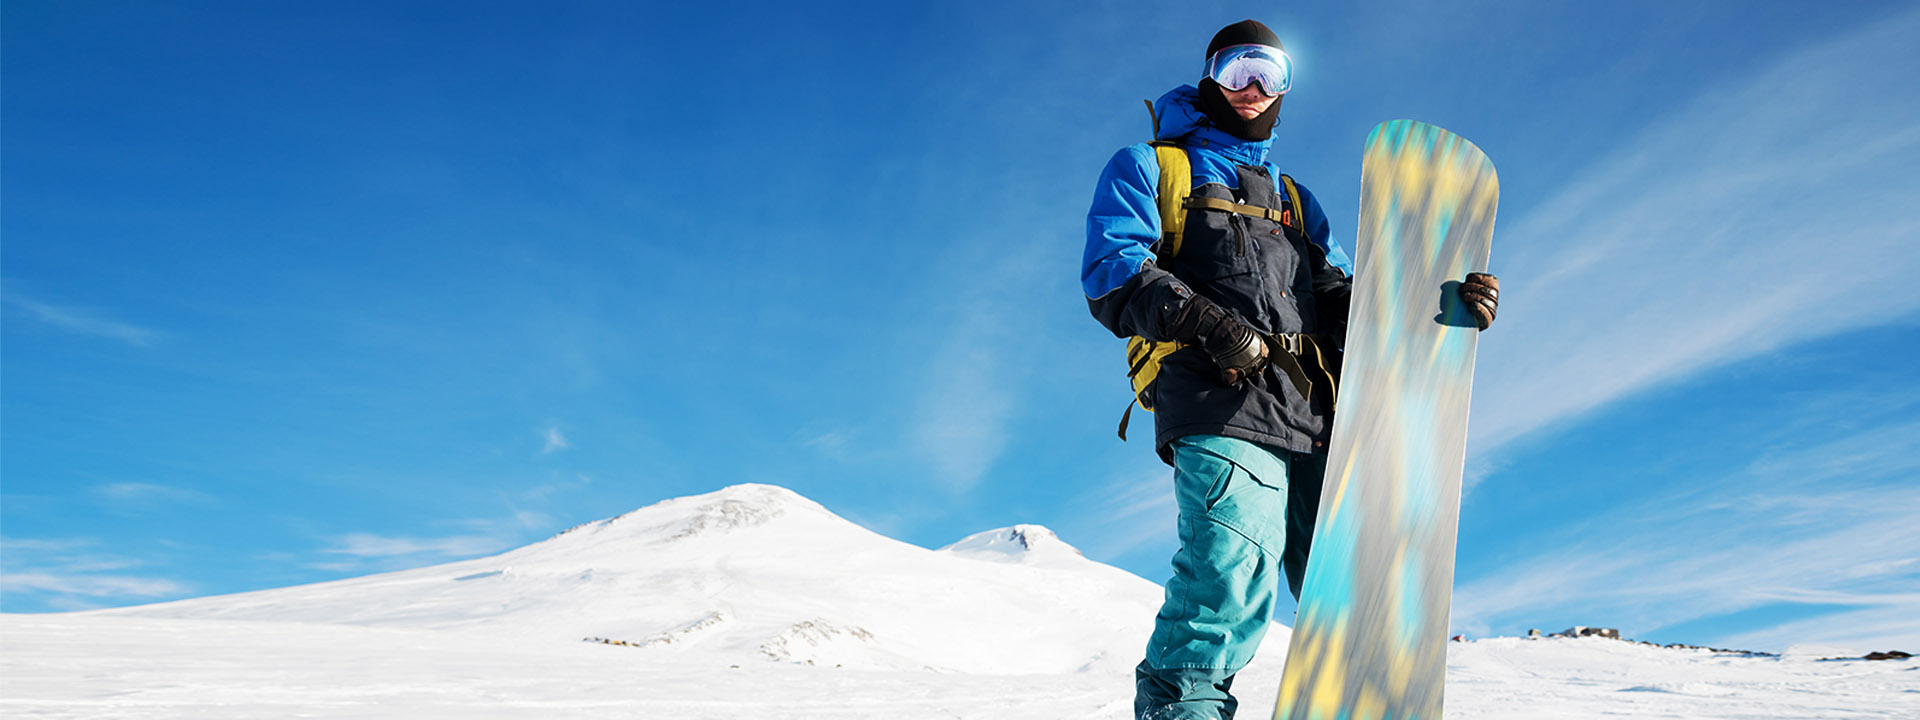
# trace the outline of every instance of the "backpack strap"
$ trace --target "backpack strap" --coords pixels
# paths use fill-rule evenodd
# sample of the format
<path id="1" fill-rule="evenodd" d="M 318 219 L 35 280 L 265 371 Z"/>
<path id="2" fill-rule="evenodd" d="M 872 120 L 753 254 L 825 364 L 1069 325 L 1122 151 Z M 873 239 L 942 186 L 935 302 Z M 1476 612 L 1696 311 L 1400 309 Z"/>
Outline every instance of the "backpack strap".
<path id="1" fill-rule="evenodd" d="M 1203 197 L 1189 197 L 1184 204 L 1188 207 L 1214 210 L 1267 219 L 1274 222 L 1292 226 L 1286 221 L 1291 218 L 1285 209 L 1278 210 L 1252 205 L 1239 203 L 1224 199 Z"/>
<path id="2" fill-rule="evenodd" d="M 1162 241 L 1156 253 L 1161 258 L 1170 258 L 1180 253 L 1187 217 L 1186 208 L 1192 189 L 1191 163 L 1185 149 L 1172 142 L 1157 141 L 1153 143 L 1160 168 L 1157 192 L 1157 203 L 1162 225 Z"/>
<path id="3" fill-rule="evenodd" d="M 1280 220 L 1281 224 L 1294 229 L 1304 234 L 1307 230 L 1304 226 L 1304 208 L 1299 191 L 1294 181 L 1289 175 L 1282 173 L 1280 178 L 1285 190 L 1289 206 L 1288 210 L 1283 212 L 1283 216 Z"/>
<path id="4" fill-rule="evenodd" d="M 1289 175 L 1280 174 L 1286 193 L 1287 201 L 1281 209 L 1274 209 L 1216 198 L 1200 197 L 1183 197 L 1181 207 L 1206 209 L 1267 219 L 1297 231 L 1305 232 L 1300 222 L 1302 215 L 1300 193 Z M 1161 181 L 1162 217 L 1167 215 L 1165 204 L 1167 200 L 1166 176 L 1163 169 Z M 1180 213 L 1179 230 L 1183 233 L 1185 221 L 1184 213 Z"/>
<path id="5" fill-rule="evenodd" d="M 1155 247 L 1155 255 L 1162 260 L 1176 256 L 1181 250 L 1188 211 L 1188 201 L 1192 193 L 1192 174 L 1191 161 L 1185 149 L 1173 141 L 1151 141 L 1160 170 L 1157 185 L 1156 205 L 1161 221 L 1162 237 Z M 1176 342 L 1153 342 L 1139 336 L 1129 338 L 1128 351 L 1129 377 L 1135 393 L 1134 399 L 1123 413 L 1117 432 L 1121 440 L 1125 441 L 1132 409 L 1136 403 L 1149 411 L 1153 410 L 1151 388 L 1156 380 L 1160 365 L 1166 356 L 1186 346 Z M 1158 117 L 1149 99 L 1146 104 L 1154 123 L 1154 133 L 1158 135 Z"/>

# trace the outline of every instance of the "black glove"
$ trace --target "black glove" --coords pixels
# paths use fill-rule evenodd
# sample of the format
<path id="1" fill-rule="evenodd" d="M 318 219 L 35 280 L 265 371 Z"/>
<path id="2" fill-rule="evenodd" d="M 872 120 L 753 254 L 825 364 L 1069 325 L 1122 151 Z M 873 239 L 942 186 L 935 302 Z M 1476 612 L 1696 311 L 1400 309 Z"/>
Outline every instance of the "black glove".
<path id="1" fill-rule="evenodd" d="M 1467 275 L 1465 280 L 1458 286 L 1458 292 L 1467 309 L 1474 317 L 1479 329 L 1483 331 L 1491 325 L 1496 315 L 1499 292 L 1498 278 L 1490 274 L 1474 272 Z"/>
<path id="2" fill-rule="evenodd" d="M 1231 386 L 1257 373 L 1267 362 L 1268 349 L 1258 334 L 1227 313 L 1205 297 L 1196 294 L 1191 296 L 1171 328 L 1173 338 L 1178 341 L 1198 346 L 1208 353 L 1221 370 L 1221 380 Z"/>

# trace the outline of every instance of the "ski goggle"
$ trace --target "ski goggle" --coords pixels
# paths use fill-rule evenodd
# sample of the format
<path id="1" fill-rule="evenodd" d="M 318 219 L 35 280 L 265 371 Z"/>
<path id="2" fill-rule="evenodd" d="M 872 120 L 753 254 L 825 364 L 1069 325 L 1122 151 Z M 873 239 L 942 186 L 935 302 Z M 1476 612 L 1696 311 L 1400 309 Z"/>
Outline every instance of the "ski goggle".
<path id="1" fill-rule="evenodd" d="M 1243 44 L 1222 48 L 1207 60 L 1204 74 L 1228 90 L 1238 92 L 1257 82 L 1265 96 L 1274 97 L 1285 94 L 1290 89 L 1292 69 L 1291 58 L 1279 48 L 1256 44 Z"/>

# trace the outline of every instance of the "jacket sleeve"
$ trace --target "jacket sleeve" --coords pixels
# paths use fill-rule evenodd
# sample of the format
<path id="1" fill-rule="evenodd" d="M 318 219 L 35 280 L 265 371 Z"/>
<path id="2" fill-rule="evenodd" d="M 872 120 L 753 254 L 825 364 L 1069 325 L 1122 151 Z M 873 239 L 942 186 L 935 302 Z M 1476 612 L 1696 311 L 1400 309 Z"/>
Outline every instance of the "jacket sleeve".
<path id="1" fill-rule="evenodd" d="M 1344 340 L 1351 303 L 1351 286 L 1352 262 L 1338 240 L 1332 236 L 1329 222 L 1322 208 L 1308 189 L 1296 183 L 1302 202 L 1302 220 L 1313 250 L 1310 259 L 1316 310 L 1322 331 L 1338 339 Z"/>
<path id="2" fill-rule="evenodd" d="M 1156 199 L 1160 168 L 1150 145 L 1138 144 L 1124 148 L 1113 156 L 1099 178 L 1087 221 L 1087 241 L 1083 257 L 1082 281 L 1091 314 L 1118 338 L 1139 335 L 1158 342 L 1171 339 L 1169 329 L 1193 293 L 1190 288 L 1154 264 L 1154 248 L 1162 234 Z"/>

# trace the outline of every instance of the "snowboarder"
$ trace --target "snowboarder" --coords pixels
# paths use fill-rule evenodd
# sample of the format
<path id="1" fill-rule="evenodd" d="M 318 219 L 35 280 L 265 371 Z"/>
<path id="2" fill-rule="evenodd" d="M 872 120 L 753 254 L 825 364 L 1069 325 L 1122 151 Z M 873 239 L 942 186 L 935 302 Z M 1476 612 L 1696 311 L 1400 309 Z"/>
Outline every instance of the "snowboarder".
<path id="1" fill-rule="evenodd" d="M 1275 612 L 1281 577 L 1298 600 L 1320 495 L 1351 288 L 1351 263 L 1314 196 L 1296 183 L 1297 203 L 1268 152 L 1282 100 L 1290 88 L 1292 64 L 1274 33 L 1258 21 L 1247 20 L 1224 27 L 1210 40 L 1199 85 L 1177 87 L 1154 102 L 1156 142 L 1178 144 L 1191 163 L 1192 186 L 1177 254 L 1164 247 L 1156 150 L 1144 142 L 1115 153 L 1100 176 L 1089 214 L 1081 280 L 1093 315 L 1115 335 L 1185 345 L 1162 359 L 1151 392 L 1157 454 L 1173 468 L 1180 546 L 1146 653 L 1136 670 L 1135 716 L 1143 719 L 1232 718 L 1238 703 L 1229 691 L 1235 674 L 1250 661 Z M 1460 284 L 1460 297 L 1482 330 L 1493 321 L 1497 304 L 1497 279 L 1477 272 Z"/>

